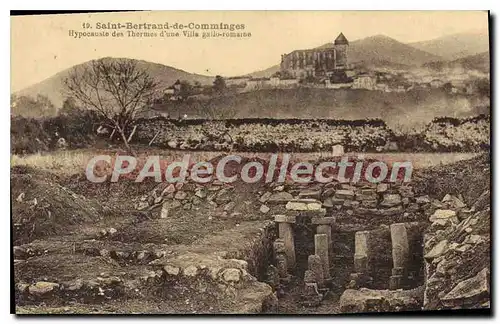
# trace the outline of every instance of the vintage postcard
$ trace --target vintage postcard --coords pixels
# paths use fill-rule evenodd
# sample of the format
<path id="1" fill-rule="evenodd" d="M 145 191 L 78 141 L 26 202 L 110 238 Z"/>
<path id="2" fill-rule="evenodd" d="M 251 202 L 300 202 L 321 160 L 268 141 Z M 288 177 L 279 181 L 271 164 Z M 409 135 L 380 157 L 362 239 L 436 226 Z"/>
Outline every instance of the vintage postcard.
<path id="1" fill-rule="evenodd" d="M 489 11 L 144 11 L 11 16 L 11 142 L 12 310 L 17 314 L 380 314 L 398 312 L 446 312 L 489 313 L 491 264 L 490 153 L 491 133 Z"/>

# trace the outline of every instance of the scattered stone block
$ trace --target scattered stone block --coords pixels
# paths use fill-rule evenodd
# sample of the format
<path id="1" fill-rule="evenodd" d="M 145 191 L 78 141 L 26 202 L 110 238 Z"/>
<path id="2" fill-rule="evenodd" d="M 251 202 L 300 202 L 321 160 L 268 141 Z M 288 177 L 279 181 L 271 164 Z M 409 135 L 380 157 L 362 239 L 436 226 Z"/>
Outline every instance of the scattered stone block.
<path id="1" fill-rule="evenodd" d="M 278 223 L 295 223 L 296 221 L 296 216 L 294 215 L 275 215 L 274 217 L 274 221 Z"/>
<path id="2" fill-rule="evenodd" d="M 356 190 L 355 186 L 351 185 L 352 184 L 343 183 L 341 185 L 340 183 L 341 190 L 347 190 L 352 191 Z"/>
<path id="3" fill-rule="evenodd" d="M 330 187 L 325 189 L 324 188 L 322 195 L 323 199 L 330 198 L 334 195 L 335 191 L 335 188 Z"/>
<path id="4" fill-rule="evenodd" d="M 197 195 L 197 197 L 202 199 L 207 197 L 207 192 L 206 188 L 200 188 L 196 190 L 195 195 L 196 197 Z"/>
<path id="5" fill-rule="evenodd" d="M 376 188 L 377 193 L 384 193 L 388 191 L 389 187 L 389 185 L 385 183 L 379 183 L 377 186 L 377 190 Z"/>
<path id="6" fill-rule="evenodd" d="M 311 203 L 307 204 L 307 210 L 312 211 L 318 211 L 322 210 L 322 204 L 317 202 L 313 202 L 315 203 Z"/>
<path id="7" fill-rule="evenodd" d="M 405 311 L 417 311 L 421 310 L 422 301 L 422 297 L 420 293 L 407 290 L 403 291 L 375 290 L 364 288 L 358 290 L 350 289 L 345 290 L 339 299 L 340 309 L 341 313 L 356 313 L 379 312 L 396 312 L 404 310 Z"/>
<path id="8" fill-rule="evenodd" d="M 376 208 L 378 203 L 377 200 L 364 200 L 362 201 L 361 202 L 361 206 L 365 208 Z"/>
<path id="9" fill-rule="evenodd" d="M 299 198 L 304 198 L 319 199 L 317 200 L 321 199 L 321 190 L 305 190 L 307 191 L 303 191 L 299 192 Z"/>
<path id="10" fill-rule="evenodd" d="M 335 198 L 342 199 L 354 199 L 355 195 L 355 194 L 354 190 L 353 190 L 340 189 L 335 191 Z"/>
<path id="11" fill-rule="evenodd" d="M 381 211 L 380 210 L 375 208 L 370 208 L 360 207 L 355 210 L 356 215 L 365 216 L 372 216 L 381 215 Z"/>
<path id="12" fill-rule="evenodd" d="M 52 293 L 59 289 L 60 285 L 57 283 L 41 281 L 37 282 L 33 285 L 29 286 L 28 291 L 30 294 L 39 297 Z"/>
<path id="13" fill-rule="evenodd" d="M 187 195 L 188 194 L 184 191 L 177 191 L 175 194 L 174 198 L 179 200 L 183 200 L 186 199 Z"/>
<path id="14" fill-rule="evenodd" d="M 197 267 L 193 265 L 190 265 L 183 270 L 183 275 L 187 277 L 193 277 L 197 275 L 198 273 L 198 269 Z"/>
<path id="15" fill-rule="evenodd" d="M 162 209 L 160 215 L 161 218 L 168 218 L 169 214 L 170 211 L 178 208 L 181 207 L 182 204 L 177 200 L 172 200 L 174 201 L 165 201 L 162 206 Z"/>
<path id="16" fill-rule="evenodd" d="M 377 199 L 377 195 L 375 190 L 371 189 L 360 189 L 356 195 L 356 200 L 360 201 L 367 200 L 375 200 Z"/>
<path id="17" fill-rule="evenodd" d="M 259 201 L 262 203 L 268 202 L 267 201 L 272 194 L 271 192 L 267 192 L 265 193 L 260 197 Z"/>
<path id="18" fill-rule="evenodd" d="M 360 201 L 346 200 L 344 202 L 344 207 L 349 208 L 358 208 L 360 205 L 361 204 Z"/>
<path id="19" fill-rule="evenodd" d="M 286 209 L 288 210 L 303 211 L 308 210 L 308 207 L 306 203 L 301 202 L 289 201 L 286 205 Z"/>
<path id="20" fill-rule="evenodd" d="M 177 276 L 180 272 L 180 268 L 175 266 L 170 265 L 166 265 L 164 268 L 164 271 L 169 275 L 173 276 Z"/>
<path id="21" fill-rule="evenodd" d="M 161 196 L 162 194 L 162 196 L 170 193 L 174 193 L 176 190 L 175 185 L 171 183 L 172 184 L 170 184 L 163 190 Z"/>
<path id="22" fill-rule="evenodd" d="M 466 236 L 463 242 L 463 244 L 471 244 L 473 245 L 478 244 L 484 241 L 486 241 L 484 237 L 480 235 L 475 234 L 471 234 L 471 235 Z"/>
<path id="23" fill-rule="evenodd" d="M 271 194 L 272 195 L 267 198 L 267 203 L 272 204 L 280 204 L 290 202 L 288 201 L 293 200 L 293 195 L 290 194 L 290 193 L 283 191 L 279 192 L 278 192 Z"/>
<path id="24" fill-rule="evenodd" d="M 443 304 L 447 307 L 457 306 L 462 307 L 466 305 L 475 303 L 483 299 L 489 299 L 490 291 L 490 284 L 489 282 L 490 272 L 488 268 L 484 268 L 473 277 L 458 283 L 450 292 L 440 299 Z"/>
<path id="25" fill-rule="evenodd" d="M 449 219 L 453 221 L 454 223 L 458 223 L 458 219 L 456 216 L 456 212 L 452 210 L 437 209 L 434 213 L 429 219 L 429 221 L 433 222 L 439 219 Z"/>
<path id="26" fill-rule="evenodd" d="M 450 198 L 445 201 L 443 198 L 443 202 L 445 202 L 447 206 L 448 206 L 453 209 L 461 209 L 466 207 L 466 205 L 458 198 L 454 196 L 450 195 L 449 194 Z"/>
<path id="27" fill-rule="evenodd" d="M 382 202 L 380 204 L 381 207 L 394 207 L 400 205 L 401 205 L 402 201 L 401 200 L 401 196 L 398 194 L 385 194 L 384 193 Z"/>
<path id="28" fill-rule="evenodd" d="M 426 254 L 425 254 L 424 258 L 428 260 L 431 260 L 440 256 L 447 250 L 448 246 L 448 241 L 446 240 L 442 240 L 437 244 Z"/>
<path id="29" fill-rule="evenodd" d="M 240 269 L 232 268 L 228 268 L 230 269 L 226 269 L 223 271 L 221 276 L 224 281 L 228 283 L 236 283 L 240 281 L 241 279 L 242 273 Z"/>
<path id="30" fill-rule="evenodd" d="M 417 197 L 415 200 L 416 203 L 421 205 L 423 204 L 427 204 L 431 203 L 431 200 L 428 195 L 424 195 L 424 196 Z"/>
<path id="31" fill-rule="evenodd" d="M 272 189 L 274 190 L 272 191 L 280 192 L 284 190 L 284 185 L 278 185 Z"/>
<path id="32" fill-rule="evenodd" d="M 398 207 L 394 207 L 383 209 L 378 210 L 377 213 L 382 216 L 395 216 L 403 213 L 403 209 L 402 206 L 396 206 Z"/>
<path id="33" fill-rule="evenodd" d="M 373 281 L 373 278 L 372 278 L 365 273 L 351 273 L 350 276 L 350 280 L 347 286 L 347 289 L 357 289 L 371 285 Z"/>
<path id="34" fill-rule="evenodd" d="M 323 202 L 323 207 L 330 208 L 332 208 L 334 205 L 331 197 L 326 198 Z"/>
<path id="35" fill-rule="evenodd" d="M 414 197 L 414 195 L 413 188 L 409 186 L 402 186 L 399 188 L 399 192 L 402 197 L 410 198 Z"/>
<path id="36" fill-rule="evenodd" d="M 331 201 L 334 206 L 339 206 L 344 204 L 345 199 L 338 198 L 334 197 L 330 197 Z"/>

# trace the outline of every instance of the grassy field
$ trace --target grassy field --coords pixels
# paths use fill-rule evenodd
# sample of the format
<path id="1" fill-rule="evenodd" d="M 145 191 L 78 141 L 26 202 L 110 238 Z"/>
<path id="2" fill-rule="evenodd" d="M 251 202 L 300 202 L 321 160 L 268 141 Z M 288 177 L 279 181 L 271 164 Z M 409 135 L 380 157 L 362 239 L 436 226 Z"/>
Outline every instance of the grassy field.
<path id="1" fill-rule="evenodd" d="M 92 157 L 99 155 L 107 155 L 124 154 L 123 151 L 116 149 L 103 149 L 99 150 L 87 149 L 80 149 L 68 151 L 56 151 L 40 154 L 41 153 L 23 156 L 17 155 L 11 155 L 11 166 L 28 166 L 65 175 L 79 174 L 83 173 L 87 163 Z M 359 158 L 374 159 L 390 163 L 408 161 L 412 162 L 414 168 L 423 168 L 453 163 L 458 161 L 470 159 L 478 155 L 477 153 L 348 153 L 347 155 L 354 160 Z M 209 152 L 173 150 L 149 149 L 137 149 L 139 159 L 144 159 L 148 156 L 153 156 L 158 155 L 163 159 L 170 161 L 181 161 L 184 156 L 189 154 L 192 162 L 201 162 L 208 161 L 216 157 L 230 154 L 221 152 Z M 315 153 L 290 153 L 290 161 L 294 162 L 307 161 L 312 162 L 321 159 L 333 158 L 332 154 L 328 152 L 319 152 Z M 265 160 L 269 159 L 272 153 L 231 152 L 231 154 L 249 158 L 260 158 Z"/>

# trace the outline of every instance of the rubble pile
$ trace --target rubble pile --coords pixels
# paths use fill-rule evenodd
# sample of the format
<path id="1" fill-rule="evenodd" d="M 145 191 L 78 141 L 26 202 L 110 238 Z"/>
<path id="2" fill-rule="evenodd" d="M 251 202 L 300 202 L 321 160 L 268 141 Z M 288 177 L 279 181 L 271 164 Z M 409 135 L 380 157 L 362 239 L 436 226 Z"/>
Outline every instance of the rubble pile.
<path id="1" fill-rule="evenodd" d="M 491 215 L 490 206 L 490 191 L 485 191 L 469 209 L 458 197 L 447 195 L 442 200 L 443 208 L 438 210 L 428 219 L 431 223 L 425 235 L 424 250 L 426 283 L 425 288 L 424 309 L 451 309 L 474 308 L 490 308 L 490 301 L 490 230 Z"/>

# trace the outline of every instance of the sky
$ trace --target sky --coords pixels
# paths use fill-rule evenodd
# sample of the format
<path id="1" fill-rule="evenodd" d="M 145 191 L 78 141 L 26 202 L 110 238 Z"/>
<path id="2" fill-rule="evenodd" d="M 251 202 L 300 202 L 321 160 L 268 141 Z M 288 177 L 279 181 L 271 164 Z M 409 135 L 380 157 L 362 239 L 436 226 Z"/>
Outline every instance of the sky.
<path id="1" fill-rule="evenodd" d="M 13 92 L 39 82 L 65 69 L 90 60 L 103 57 L 123 57 L 139 59 L 167 65 L 193 73 L 229 76 L 241 75 L 264 69 L 280 62 L 280 55 L 298 49 L 311 48 L 333 41 L 341 31 L 350 41 L 378 34 L 383 34 L 405 43 L 432 39 L 447 35 L 474 30 L 488 32 L 488 15 L 486 11 L 245 11 L 206 11 L 176 12 L 156 11 L 145 12 L 26 16 L 11 17 L 11 88 Z M 83 24 L 88 23 L 96 32 L 97 24 L 115 23 L 173 23 L 207 23 L 245 24 L 244 32 L 251 33 L 251 37 L 207 39 L 196 37 L 143 38 L 125 37 L 85 38 L 77 39 L 69 36 L 70 30 L 83 31 Z"/>

